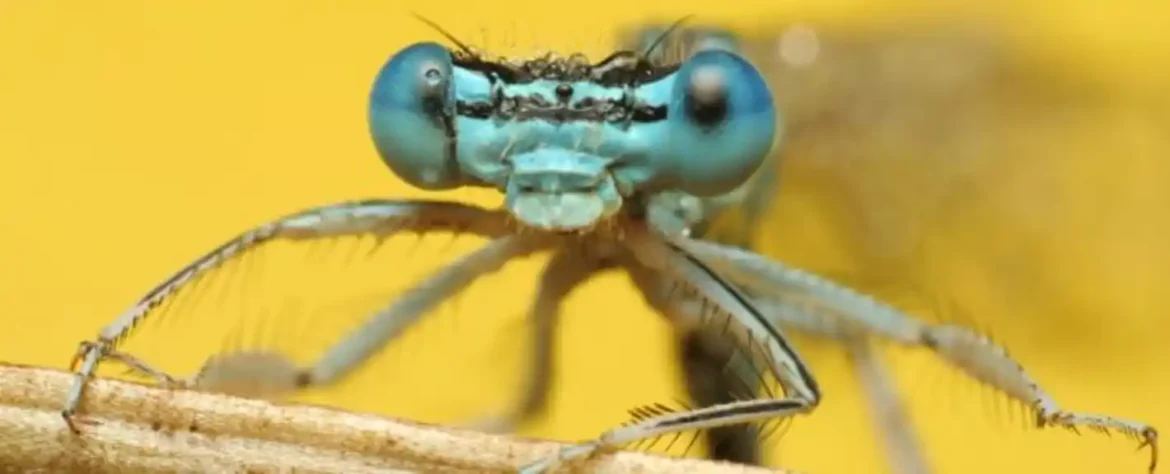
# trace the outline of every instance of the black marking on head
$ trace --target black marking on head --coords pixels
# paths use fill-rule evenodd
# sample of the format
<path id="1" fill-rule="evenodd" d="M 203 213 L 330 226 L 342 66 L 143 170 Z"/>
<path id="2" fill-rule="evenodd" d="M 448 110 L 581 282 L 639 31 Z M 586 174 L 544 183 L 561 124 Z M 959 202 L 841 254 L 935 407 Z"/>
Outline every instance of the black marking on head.
<path id="1" fill-rule="evenodd" d="M 578 54 L 567 57 L 561 57 L 550 53 L 536 58 L 521 60 L 502 58 L 490 61 L 477 53 L 466 50 L 452 50 L 454 66 L 482 73 L 491 80 L 498 80 L 506 84 L 525 84 L 540 80 L 571 82 L 589 81 L 605 87 L 635 86 L 654 81 L 673 73 L 682 63 L 657 64 L 633 51 L 618 51 L 599 62 L 590 64 L 584 56 Z"/>
<path id="2" fill-rule="evenodd" d="M 555 92 L 557 96 L 559 102 L 568 102 L 572 95 L 574 91 L 573 86 L 569 83 L 561 83 L 556 87 Z"/>
<path id="3" fill-rule="evenodd" d="M 635 102 L 631 90 L 639 85 L 660 79 L 678 70 L 679 64 L 657 65 L 631 51 L 620 51 L 596 64 L 589 64 L 582 54 L 563 58 L 549 54 L 538 58 L 520 61 L 501 60 L 489 61 L 475 54 L 462 51 L 452 51 L 455 66 L 483 74 L 492 83 L 494 91 L 491 102 L 456 102 L 456 113 L 461 116 L 479 119 L 525 120 L 538 119 L 559 123 L 574 121 L 605 122 L 609 123 L 652 122 L 667 119 L 667 106 Z M 537 80 L 559 81 L 563 83 L 555 89 L 555 100 L 543 95 L 507 96 L 503 93 L 507 86 L 530 83 Z M 573 102 L 569 101 L 573 92 L 572 82 L 588 82 L 605 87 L 622 88 L 625 94 L 619 99 L 585 97 Z"/>
<path id="4" fill-rule="evenodd" d="M 551 53 L 531 59 L 489 59 L 457 42 L 461 49 L 451 51 L 454 66 L 482 74 L 492 84 L 493 92 L 491 102 L 456 102 L 456 115 L 478 119 L 525 120 L 538 119 L 557 123 L 580 121 L 615 123 L 652 122 L 667 119 L 667 106 L 635 102 L 632 90 L 641 85 L 661 79 L 678 70 L 682 63 L 658 63 L 645 55 L 626 50 L 616 52 L 596 63 L 590 63 L 584 55 L 578 54 L 562 57 Z M 570 103 L 573 90 L 572 84 L 579 82 L 588 82 L 599 86 L 624 90 L 620 99 L 602 99 L 586 97 Z M 562 82 L 556 89 L 554 98 L 537 94 L 510 97 L 503 94 L 509 85 L 528 84 L 540 80 Z"/>
<path id="5" fill-rule="evenodd" d="M 431 118 L 434 123 L 442 129 L 446 138 L 446 156 L 451 157 L 456 156 L 457 150 L 456 146 L 457 136 L 454 120 L 454 116 L 448 113 L 445 107 L 446 95 L 441 96 L 428 96 L 423 98 L 422 106 L 427 116 Z"/>
<path id="6" fill-rule="evenodd" d="M 500 96 L 496 103 L 457 101 L 456 106 L 457 115 L 478 119 L 487 119 L 494 118 L 519 121 L 538 119 L 556 123 L 580 121 L 618 123 L 627 122 L 651 122 L 663 120 L 667 117 L 667 106 L 636 103 L 631 107 L 625 99 L 600 99 L 586 97 L 574 103 L 558 101 L 554 103 L 540 93 L 524 96 Z"/>

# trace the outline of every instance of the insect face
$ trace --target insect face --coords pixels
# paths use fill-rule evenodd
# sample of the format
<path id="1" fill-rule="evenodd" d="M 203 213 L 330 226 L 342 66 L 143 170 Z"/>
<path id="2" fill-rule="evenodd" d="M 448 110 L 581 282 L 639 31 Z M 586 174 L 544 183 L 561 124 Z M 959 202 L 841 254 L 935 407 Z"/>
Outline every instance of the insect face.
<path id="1" fill-rule="evenodd" d="M 489 61 L 433 43 L 419 43 L 401 50 L 386 62 L 374 83 L 369 110 L 369 127 L 382 160 L 402 179 L 422 189 L 447 189 L 465 186 L 491 186 L 506 193 L 506 207 L 522 224 L 549 231 L 585 231 L 620 212 L 624 201 L 636 195 L 672 190 L 702 196 L 724 194 L 741 185 L 759 166 L 771 147 L 776 124 L 771 93 L 755 68 L 734 53 L 719 50 L 703 51 L 678 64 L 654 64 L 632 52 L 620 52 L 592 65 L 577 56 L 566 58 L 545 57 L 521 62 Z"/>

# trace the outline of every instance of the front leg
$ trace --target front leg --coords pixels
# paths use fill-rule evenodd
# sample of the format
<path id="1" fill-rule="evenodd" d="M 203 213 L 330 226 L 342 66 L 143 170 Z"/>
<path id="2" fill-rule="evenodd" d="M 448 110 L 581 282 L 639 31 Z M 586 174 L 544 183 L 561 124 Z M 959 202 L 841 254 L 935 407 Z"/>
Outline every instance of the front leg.
<path id="1" fill-rule="evenodd" d="M 698 407 L 706 407 L 735 402 L 737 393 L 754 389 L 755 380 L 742 376 L 740 371 L 751 370 L 750 366 L 742 368 L 738 371 L 730 367 L 741 360 L 734 357 L 734 350 L 722 339 L 717 331 L 693 331 L 679 338 L 680 357 L 688 392 Z M 724 461 L 747 465 L 762 465 L 763 461 L 760 443 L 762 433 L 756 426 L 748 424 L 741 426 L 729 426 L 709 429 L 705 433 L 708 449 L 708 459 Z"/>
<path id="2" fill-rule="evenodd" d="M 635 225 L 628 229 L 625 240 L 632 263 L 658 272 L 685 293 L 685 298 L 700 301 L 705 310 L 698 314 L 698 321 L 675 321 L 684 325 L 708 325 L 722 328 L 724 336 L 732 338 L 739 347 L 757 348 L 742 354 L 760 363 L 783 386 L 788 395 L 783 397 L 744 400 L 685 411 L 674 411 L 658 406 L 637 410 L 635 422 L 606 432 L 595 440 L 562 449 L 552 456 L 524 467 L 520 472 L 529 474 L 544 472 L 568 460 L 586 458 L 600 451 L 607 451 L 632 442 L 685 431 L 700 430 L 786 417 L 814 410 L 820 399 L 820 392 L 815 380 L 799 356 L 778 330 L 766 320 L 740 292 L 682 249 L 672 245 L 643 227 Z"/>
<path id="3" fill-rule="evenodd" d="M 735 346 L 734 342 L 723 337 L 721 328 L 697 327 L 687 322 L 700 321 L 703 312 L 702 301 L 679 299 L 672 289 L 673 285 L 659 273 L 636 264 L 625 265 L 635 285 L 652 308 L 678 324 L 674 324 L 681 363 L 687 390 L 693 403 L 700 408 L 733 402 L 744 397 L 754 397 L 760 388 L 759 371 L 747 360 L 737 354 L 751 350 Z M 715 427 L 704 432 L 711 459 L 749 465 L 761 465 L 760 434 L 754 425 Z"/>
<path id="4" fill-rule="evenodd" d="M 374 235 L 382 239 L 403 231 L 419 232 L 446 231 L 475 234 L 491 238 L 505 235 L 509 232 L 508 218 L 504 212 L 451 202 L 434 201 L 371 200 L 336 204 L 306 210 L 265 224 L 237 236 L 184 267 L 153 289 L 101 331 L 96 340 L 83 342 L 74 357 L 71 367 L 81 366 L 67 395 L 62 415 L 72 431 L 79 432 L 71 420 L 80 403 L 86 381 L 95 373 L 100 362 L 116 350 L 118 344 L 159 305 L 187 285 L 228 261 L 269 242 L 280 240 L 310 241 L 348 235 Z"/>

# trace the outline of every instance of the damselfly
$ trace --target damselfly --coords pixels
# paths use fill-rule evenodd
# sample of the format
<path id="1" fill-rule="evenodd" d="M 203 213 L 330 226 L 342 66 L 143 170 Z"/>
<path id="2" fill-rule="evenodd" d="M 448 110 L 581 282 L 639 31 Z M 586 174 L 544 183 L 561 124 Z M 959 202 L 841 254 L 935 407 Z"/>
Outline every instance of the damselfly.
<path id="1" fill-rule="evenodd" d="M 616 268 L 628 273 L 646 300 L 705 352 L 703 359 L 724 361 L 734 369 L 723 375 L 739 382 L 730 393 L 697 402 L 697 407 L 654 404 L 632 409 L 633 421 L 523 467 L 522 472 L 540 472 L 562 462 L 677 433 L 753 423 L 765 424 L 814 411 L 822 395 L 814 376 L 780 328 L 793 325 L 839 337 L 861 333 L 928 348 L 963 371 L 1036 408 L 1039 424 L 1114 430 L 1133 435 L 1154 448 L 1155 430 L 1141 423 L 1061 411 L 1000 348 L 973 331 L 955 325 L 929 325 L 875 299 L 824 278 L 760 256 L 747 250 L 698 238 L 715 211 L 740 197 L 772 151 L 781 122 L 768 86 L 752 64 L 724 48 L 701 48 L 678 62 L 655 55 L 656 41 L 639 51 L 621 50 L 594 64 L 579 55 L 518 60 L 490 59 L 450 38 L 457 49 L 430 42 L 413 44 L 392 55 L 377 75 L 370 96 L 368 119 L 375 146 L 386 165 L 401 179 L 425 191 L 475 187 L 499 190 L 506 200 L 498 210 L 440 200 L 372 200 L 332 204 L 298 212 L 242 233 L 173 274 L 79 349 L 77 379 L 62 415 L 69 421 L 79 405 L 85 383 L 103 359 L 116 358 L 165 382 L 232 391 L 242 379 L 269 392 L 328 385 L 342 380 L 437 305 L 514 258 L 550 252 L 531 312 L 534 321 L 554 321 L 563 295 L 599 271 Z M 302 367 L 276 353 L 249 351 L 215 356 L 194 379 L 178 381 L 117 348 L 161 304 L 202 275 L 271 241 L 315 241 L 345 235 L 371 235 L 381 239 L 397 233 L 439 231 L 478 235 L 489 242 L 424 279 L 402 297 L 375 314 L 308 367 Z M 547 341 L 535 356 L 548 356 Z"/>

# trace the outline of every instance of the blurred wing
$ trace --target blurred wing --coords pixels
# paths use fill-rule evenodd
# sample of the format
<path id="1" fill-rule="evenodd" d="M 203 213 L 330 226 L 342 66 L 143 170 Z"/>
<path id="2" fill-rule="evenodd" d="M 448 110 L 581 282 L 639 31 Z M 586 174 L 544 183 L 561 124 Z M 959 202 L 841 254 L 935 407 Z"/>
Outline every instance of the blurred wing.
<path id="1" fill-rule="evenodd" d="M 1085 308 L 1102 305 L 1083 298 L 1068 298 L 1065 274 L 1086 270 L 1070 266 L 1069 254 L 1109 255 L 1119 234 L 1104 223 L 1122 223 L 1112 214 L 1170 200 L 1164 186 L 1148 183 L 1159 196 L 1134 194 L 1131 187 L 1143 181 L 1140 162 L 1121 158 L 1147 155 L 1155 142 L 1169 152 L 1167 139 L 1156 132 L 1164 121 L 1155 105 L 1125 92 L 1125 86 L 1078 74 L 1053 59 L 1030 53 L 1001 30 L 958 20 L 886 25 L 866 30 L 795 24 L 744 36 L 742 49 L 764 71 L 786 117 L 785 139 L 779 150 L 784 173 L 779 198 L 812 203 L 831 219 L 829 225 L 855 261 L 845 281 L 867 290 L 875 280 L 905 280 L 965 301 L 954 289 L 989 284 L 1014 315 L 1032 313 L 1056 300 L 1067 305 L 1047 308 L 1066 320 L 1071 315 L 1098 318 Z M 775 219 L 778 242 L 808 226 L 797 217 Z M 802 257 L 765 240 L 765 250 L 790 254 L 797 263 Z M 947 280 L 965 270 L 979 276 L 976 282 Z M 1053 328 L 1041 318 L 1025 318 L 1045 331 Z"/>
<path id="2" fill-rule="evenodd" d="M 1089 317 L 1103 302 L 1067 297 L 1062 274 L 1085 270 L 1070 267 L 1068 253 L 1117 254 L 1114 242 L 1139 229 L 1120 222 L 1118 213 L 1170 202 L 1170 191 L 1144 172 L 1142 161 L 1111 158 L 1149 156 L 1155 149 L 1170 153 L 1170 139 L 1157 131 L 1170 124 L 1158 102 L 1127 93 L 1123 85 L 1077 73 L 1050 58 L 1030 53 L 1003 31 L 965 19 L 938 19 L 917 23 L 894 23 L 866 27 L 819 24 L 784 24 L 733 33 L 715 27 L 689 26 L 667 37 L 655 53 L 659 58 L 680 59 L 698 47 L 734 47 L 756 65 L 769 82 L 784 124 L 773 157 L 741 193 L 706 202 L 707 217 L 697 230 L 708 239 L 757 250 L 890 299 L 893 291 L 938 292 L 963 300 L 952 288 L 989 284 L 1014 314 L 1034 312 L 1054 300 L 1068 304 L 1044 310 Z M 652 27 L 623 34 L 624 45 L 647 45 L 665 30 Z M 976 275 L 977 281 L 947 281 L 961 274 Z M 891 282 L 912 282 L 917 288 L 890 288 Z"/>

